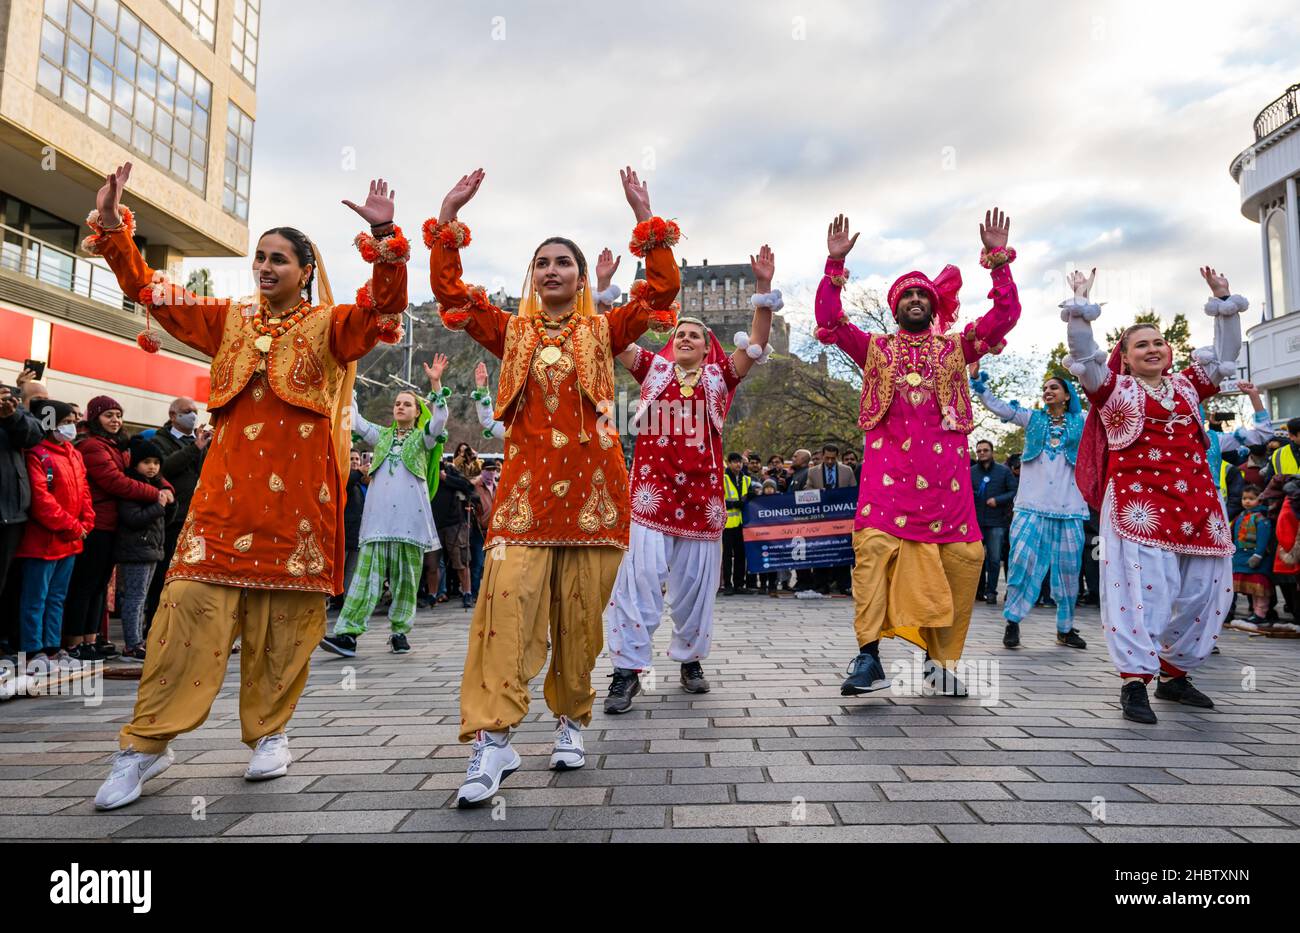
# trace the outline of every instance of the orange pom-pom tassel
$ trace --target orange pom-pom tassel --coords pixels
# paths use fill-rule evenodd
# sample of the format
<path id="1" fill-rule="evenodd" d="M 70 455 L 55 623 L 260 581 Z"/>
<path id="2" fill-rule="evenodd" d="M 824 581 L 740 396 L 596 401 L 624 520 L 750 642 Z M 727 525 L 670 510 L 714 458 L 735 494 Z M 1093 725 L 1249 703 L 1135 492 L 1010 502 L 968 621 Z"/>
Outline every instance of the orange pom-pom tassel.
<path id="1" fill-rule="evenodd" d="M 147 329 L 137 335 L 136 341 L 140 348 L 149 353 L 156 353 L 160 350 L 162 342 L 160 337 L 155 333 Z"/>

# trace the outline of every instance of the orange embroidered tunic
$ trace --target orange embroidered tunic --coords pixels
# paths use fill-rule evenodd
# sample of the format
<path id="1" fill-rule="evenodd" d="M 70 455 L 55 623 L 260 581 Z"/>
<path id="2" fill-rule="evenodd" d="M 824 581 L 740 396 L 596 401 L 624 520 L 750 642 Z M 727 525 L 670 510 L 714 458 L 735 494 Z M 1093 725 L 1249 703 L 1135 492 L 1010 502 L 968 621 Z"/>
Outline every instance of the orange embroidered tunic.
<path id="1" fill-rule="evenodd" d="M 559 348 L 559 357 L 549 364 L 541 351 L 545 349 L 532 321 L 507 313 L 488 303 L 482 290 L 463 283 L 459 249 L 437 240 L 431 243 L 431 281 L 444 324 L 451 329 L 462 329 L 503 362 L 497 396 L 497 417 L 505 424 L 505 458 L 485 545 L 614 546 L 627 549 L 629 532 L 628 475 L 613 408 L 613 358 L 644 333 L 653 319 L 673 306 L 680 286 L 679 270 L 669 246 L 654 246 L 646 253 L 648 285 L 626 304 L 603 315 L 575 316 L 573 332 Z"/>
<path id="2" fill-rule="evenodd" d="M 314 306 L 283 334 L 272 338 L 268 351 L 252 324 L 258 306 L 252 301 L 202 299 L 169 285 L 172 300 L 150 306 L 150 313 L 174 338 L 212 357 L 210 408 L 215 433 L 167 577 L 233 586 L 338 593 L 343 588 L 345 492 L 341 487 L 330 421 L 344 383 L 345 367 L 372 349 L 379 338 L 381 314 L 390 318 L 407 308 L 406 258 L 394 259 L 389 254 L 379 260 L 359 305 Z M 126 295 L 135 296 L 161 279 L 146 264 L 125 228 L 100 234 L 95 250 L 108 262 Z"/>

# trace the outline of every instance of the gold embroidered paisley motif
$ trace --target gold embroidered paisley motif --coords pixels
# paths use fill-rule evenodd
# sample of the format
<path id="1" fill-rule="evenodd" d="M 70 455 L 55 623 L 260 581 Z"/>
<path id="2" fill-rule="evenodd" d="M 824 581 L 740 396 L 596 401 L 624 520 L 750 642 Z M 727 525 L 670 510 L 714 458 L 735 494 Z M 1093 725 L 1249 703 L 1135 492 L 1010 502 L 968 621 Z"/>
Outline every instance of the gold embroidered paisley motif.
<path id="1" fill-rule="evenodd" d="M 950 484 L 950 488 L 952 492 L 956 493 L 960 492 L 960 483 L 955 477 Z"/>
<path id="2" fill-rule="evenodd" d="M 860 513 L 865 517 L 870 515 L 871 511 L 871 504 L 869 503 L 864 505 Z"/>
<path id="3" fill-rule="evenodd" d="M 567 480 L 563 480 L 555 483 L 551 487 L 552 493 L 558 497 L 563 498 L 567 493 L 571 485 L 571 481 Z"/>
<path id="4" fill-rule="evenodd" d="M 894 485 L 895 481 L 889 474 L 884 474 L 882 477 L 882 485 L 886 486 L 886 487 Z"/>
<path id="5" fill-rule="evenodd" d="M 321 503 L 329 503 L 331 499 L 330 493 L 327 484 L 322 483 L 319 490 L 318 499 Z"/>
<path id="6" fill-rule="evenodd" d="M 324 554 L 317 543 L 309 522 L 304 519 L 299 522 L 299 543 L 286 561 L 286 570 L 291 576 L 298 577 L 308 575 L 315 576 L 324 572 L 326 564 Z"/>
<path id="7" fill-rule="evenodd" d="M 494 511 L 491 523 L 493 529 L 504 529 L 515 534 L 521 534 L 531 529 L 534 523 L 534 516 L 528 500 L 527 491 L 531 483 L 531 471 L 525 471 L 518 479 L 505 500 Z"/>
<path id="8" fill-rule="evenodd" d="M 508 457 L 512 459 L 518 455 L 519 449 L 516 445 L 511 444 L 508 449 Z"/>
<path id="9" fill-rule="evenodd" d="M 598 431 L 598 441 L 601 448 L 607 450 L 613 447 L 614 443 L 614 439 L 610 435 L 603 431 Z"/>
<path id="10" fill-rule="evenodd" d="M 314 429 L 315 425 L 314 423 L 305 422 L 298 425 L 298 432 L 303 439 L 306 439 L 310 437 Z"/>
<path id="11" fill-rule="evenodd" d="M 231 475 L 227 473 L 224 478 L 224 491 L 230 491 L 233 487 L 234 483 Z"/>
<path id="12" fill-rule="evenodd" d="M 557 448 L 561 448 L 569 443 L 569 438 L 563 433 L 557 429 L 552 428 L 551 439 L 553 447 Z"/>
<path id="13" fill-rule="evenodd" d="M 258 423 L 250 424 L 243 429 L 243 433 L 248 440 L 256 440 L 260 434 L 265 424 L 260 422 Z"/>
<path id="14" fill-rule="evenodd" d="M 910 451 L 912 443 L 912 438 L 908 437 L 901 445 L 901 450 L 905 452 Z"/>
<path id="15" fill-rule="evenodd" d="M 898 516 L 894 519 L 894 523 L 897 527 L 902 528 L 906 525 L 907 520 L 905 516 Z"/>
<path id="16" fill-rule="evenodd" d="M 254 383 L 252 390 L 251 390 L 254 400 L 260 402 L 265 395 L 266 390 L 264 381 L 258 377 Z"/>
<path id="17" fill-rule="evenodd" d="M 251 549 L 253 541 L 253 534 L 250 533 L 239 537 L 232 543 L 235 550 L 241 553 L 246 553 Z"/>
<path id="18" fill-rule="evenodd" d="M 883 445 L 883 438 L 879 438 L 871 443 L 871 448 L 875 450 L 880 450 Z"/>
<path id="19" fill-rule="evenodd" d="M 244 345 L 244 337 L 237 337 L 231 344 L 226 354 L 222 356 L 218 364 L 213 367 L 212 376 L 212 393 L 223 393 L 230 387 L 240 351 Z"/>
<path id="20" fill-rule="evenodd" d="M 285 489 L 285 485 L 283 479 L 276 473 L 272 472 L 269 479 L 269 488 L 274 492 L 283 492 Z"/>
<path id="21" fill-rule="evenodd" d="M 176 552 L 176 559 L 187 564 L 195 564 L 200 562 L 204 559 L 206 551 L 204 537 L 193 534 L 193 516 L 186 519 L 179 537 Z"/>
<path id="22" fill-rule="evenodd" d="M 942 528 L 942 521 L 937 520 L 930 523 L 929 528 L 932 533 L 937 534 L 941 532 Z"/>
<path id="23" fill-rule="evenodd" d="M 962 523 L 959 527 L 959 532 L 964 535 L 968 532 L 968 523 Z"/>
<path id="24" fill-rule="evenodd" d="M 294 360 L 286 380 L 295 389 L 304 393 L 311 389 L 323 386 L 325 379 L 325 369 L 312 350 L 310 341 L 301 334 L 295 334 L 293 338 Z"/>
<path id="25" fill-rule="evenodd" d="M 607 528 L 611 528 L 618 524 L 618 512 L 608 492 L 603 470 L 597 468 L 593 474 L 591 489 L 576 521 L 580 529 L 588 534 L 596 532 L 602 525 Z"/>
<path id="26" fill-rule="evenodd" d="M 928 489 L 930 484 L 928 482 L 923 476 L 918 475 L 916 481 L 916 488 L 919 490 L 923 490 Z"/>

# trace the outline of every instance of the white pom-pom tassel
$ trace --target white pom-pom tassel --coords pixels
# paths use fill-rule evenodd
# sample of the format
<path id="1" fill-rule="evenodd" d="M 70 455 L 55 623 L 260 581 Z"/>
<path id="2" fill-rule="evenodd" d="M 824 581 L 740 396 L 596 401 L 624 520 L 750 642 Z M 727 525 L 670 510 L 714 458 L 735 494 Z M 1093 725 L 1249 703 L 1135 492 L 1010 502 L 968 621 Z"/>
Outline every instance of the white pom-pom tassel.
<path id="1" fill-rule="evenodd" d="M 748 357 L 754 360 L 758 360 L 763 356 L 764 348 L 757 344 L 751 344 L 744 349 Z"/>
<path id="2" fill-rule="evenodd" d="M 757 358 L 756 363 L 758 365 L 762 365 L 768 362 L 774 349 L 769 343 L 764 349 L 761 355 Z M 751 352 L 752 348 L 746 352 Z"/>
<path id="3" fill-rule="evenodd" d="M 740 331 L 735 333 L 733 340 L 734 345 L 739 349 L 746 349 L 749 347 L 750 343 L 749 335 L 742 331 Z"/>
<path id="4" fill-rule="evenodd" d="M 1214 297 L 1207 300 L 1204 310 L 1207 315 L 1213 317 L 1219 316 L 1228 317 L 1241 313 L 1248 309 L 1249 301 L 1240 295 L 1234 294 L 1222 299 Z"/>
<path id="5" fill-rule="evenodd" d="M 752 295 L 750 300 L 753 307 L 758 308 L 765 308 L 775 312 L 780 311 L 783 307 L 783 299 L 780 290 L 773 290 L 767 293 Z"/>
<path id="6" fill-rule="evenodd" d="M 1099 318 L 1101 311 L 1100 304 L 1089 303 L 1086 299 L 1075 297 L 1061 302 L 1059 306 L 1061 310 L 1061 320 L 1066 323 L 1072 318 L 1080 318 L 1089 322 L 1094 321 Z"/>
<path id="7" fill-rule="evenodd" d="M 598 304 L 613 306 L 621 296 L 621 289 L 616 284 L 612 284 L 607 288 L 594 294 L 594 301 Z"/>

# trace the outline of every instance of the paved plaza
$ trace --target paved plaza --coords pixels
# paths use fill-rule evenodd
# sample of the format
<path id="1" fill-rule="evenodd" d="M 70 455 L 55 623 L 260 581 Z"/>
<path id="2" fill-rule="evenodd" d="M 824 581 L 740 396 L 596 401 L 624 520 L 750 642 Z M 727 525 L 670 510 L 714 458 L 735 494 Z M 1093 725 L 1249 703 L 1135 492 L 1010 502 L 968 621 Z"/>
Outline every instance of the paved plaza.
<path id="1" fill-rule="evenodd" d="M 289 734 L 295 759 L 288 777 L 255 785 L 241 779 L 249 752 L 240 742 L 234 667 L 206 725 L 174 741 L 177 763 L 148 785 L 140 801 L 115 813 L 97 814 L 90 803 L 134 700 L 136 681 L 105 680 L 102 706 L 87 707 L 81 697 L 22 698 L 0 704 L 0 836 L 7 840 L 452 841 L 539 839 L 590 841 L 1105 841 L 1300 841 L 1300 640 L 1271 639 L 1228 631 L 1196 681 L 1219 705 L 1205 712 L 1151 700 L 1161 723 L 1142 727 L 1120 719 L 1117 681 L 1106 658 L 1096 610 L 1083 610 L 1078 625 L 1091 647 L 1081 651 L 1055 646 L 1051 617 L 1040 611 L 1022 626 L 1023 649 L 1002 649 L 1000 613 L 981 604 L 976 610 L 966 656 L 995 695 L 958 699 L 885 693 L 852 700 L 838 695 L 844 668 L 855 652 L 848 599 L 801 600 L 788 596 L 720 598 L 714 653 L 704 666 L 714 691 L 695 697 L 678 690 L 676 664 L 662 660 L 655 690 L 618 718 L 597 711 L 585 734 L 589 765 L 579 772 L 547 771 L 553 725 L 535 682 L 533 710 L 514 738 L 524 764 L 504 785 L 496 805 L 469 812 L 452 808 L 468 755 L 457 742 L 458 688 L 470 613 L 449 604 L 420 612 L 406 657 L 387 652 L 381 615 L 354 660 L 318 652 Z M 909 659 L 908 645 L 889 640 L 881 651 L 886 668 Z M 602 699 L 611 665 L 602 656 L 594 680 Z"/>

